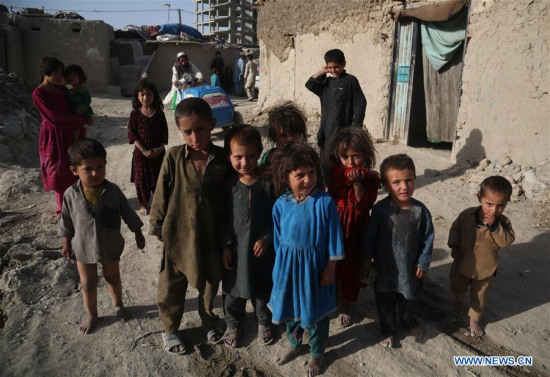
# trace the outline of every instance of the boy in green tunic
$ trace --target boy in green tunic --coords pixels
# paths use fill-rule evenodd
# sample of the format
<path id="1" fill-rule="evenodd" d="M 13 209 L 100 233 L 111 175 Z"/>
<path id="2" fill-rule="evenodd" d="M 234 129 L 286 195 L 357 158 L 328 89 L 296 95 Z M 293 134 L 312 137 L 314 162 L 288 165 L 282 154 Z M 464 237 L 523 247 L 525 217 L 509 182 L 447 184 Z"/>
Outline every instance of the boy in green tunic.
<path id="1" fill-rule="evenodd" d="M 212 312 L 214 299 L 217 293 L 222 274 L 222 269 L 220 249 L 217 241 L 216 222 L 222 185 L 228 165 L 222 149 L 211 142 L 211 132 L 216 122 L 211 109 L 207 102 L 199 98 L 187 98 L 179 103 L 175 111 L 176 124 L 186 144 L 171 148 L 165 156 L 154 195 L 150 215 L 150 233 L 164 243 L 163 259 L 159 278 L 157 295 L 160 318 L 164 328 L 163 338 L 165 351 L 171 354 L 182 354 L 186 352 L 185 344 L 178 330 L 184 311 L 185 295 L 188 285 L 199 290 L 198 312 L 210 343 L 217 343 L 222 340 L 222 334 L 215 328 L 218 317 Z"/>

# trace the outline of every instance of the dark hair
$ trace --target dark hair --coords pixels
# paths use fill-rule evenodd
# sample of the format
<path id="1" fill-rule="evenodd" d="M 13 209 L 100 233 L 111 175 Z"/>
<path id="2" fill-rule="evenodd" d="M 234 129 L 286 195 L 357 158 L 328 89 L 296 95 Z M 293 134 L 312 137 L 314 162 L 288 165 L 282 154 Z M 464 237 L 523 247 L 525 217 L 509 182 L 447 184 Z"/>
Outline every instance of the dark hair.
<path id="1" fill-rule="evenodd" d="M 388 184 L 387 175 L 388 170 L 411 170 L 413 173 L 415 179 L 416 175 L 414 162 L 411 157 L 406 154 L 395 154 L 397 155 L 392 155 L 384 159 L 380 167 L 380 171 L 382 182 Z"/>
<path id="2" fill-rule="evenodd" d="M 370 169 L 374 168 L 376 164 L 376 156 L 377 154 L 372 140 L 368 131 L 365 129 L 354 127 L 346 127 L 338 130 L 338 131 L 332 142 L 330 156 L 333 163 L 340 163 L 340 157 L 347 151 L 351 149 L 363 153 L 365 160 L 365 165 Z"/>
<path id="3" fill-rule="evenodd" d="M 220 51 L 216 51 L 215 54 L 216 55 L 221 55 L 221 52 Z"/>
<path id="4" fill-rule="evenodd" d="M 186 98 L 179 103 L 176 108 L 174 114 L 176 123 L 176 127 L 178 124 L 178 120 L 183 117 L 188 116 L 192 114 L 203 117 L 206 120 L 210 121 L 213 119 L 212 110 L 210 106 L 204 99 L 196 97 L 189 97 L 191 98 Z"/>
<path id="5" fill-rule="evenodd" d="M 276 143 L 277 135 L 277 129 L 281 128 L 295 135 L 298 134 L 303 142 L 303 143 L 307 143 L 307 119 L 302 109 L 293 102 L 291 101 L 286 101 L 281 104 L 271 107 L 268 111 L 267 125 L 268 123 L 267 135 L 268 139 L 274 144 Z"/>
<path id="6" fill-rule="evenodd" d="M 161 110 L 164 106 L 155 84 L 151 81 L 147 79 L 141 79 L 138 83 L 134 90 L 134 94 L 132 100 L 132 108 L 137 110 L 143 106 L 139 100 L 138 94 L 144 90 L 150 90 L 153 94 L 153 101 L 152 105 L 155 110 Z"/>
<path id="7" fill-rule="evenodd" d="M 106 162 L 106 151 L 102 144 L 98 141 L 94 139 L 87 138 L 83 138 L 78 140 L 74 143 L 68 148 L 68 154 L 70 165 L 74 167 L 80 165 L 81 161 L 85 159 L 94 158 L 103 158 Z"/>
<path id="8" fill-rule="evenodd" d="M 55 71 L 61 69 L 62 72 L 64 72 L 65 68 L 64 64 L 58 59 L 55 57 L 51 56 L 47 56 L 42 58 L 40 62 L 40 66 L 41 82 L 44 80 L 44 76 L 49 76 Z"/>
<path id="9" fill-rule="evenodd" d="M 341 50 L 337 49 L 333 49 L 326 52 L 324 58 L 326 63 L 333 62 L 340 64 L 346 63 L 345 62 L 345 56 L 343 52 Z"/>
<path id="10" fill-rule="evenodd" d="M 71 64 L 66 67 L 64 71 L 64 77 L 67 78 L 70 74 L 74 72 L 79 78 L 80 83 L 82 84 L 86 82 L 87 78 L 84 71 L 80 66 L 75 64 Z"/>
<path id="11" fill-rule="evenodd" d="M 251 54 L 247 54 L 249 55 L 246 55 L 247 58 L 251 60 L 253 60 L 253 55 Z"/>
<path id="12" fill-rule="evenodd" d="M 255 145 L 259 156 L 263 152 L 263 147 L 260 134 L 258 130 L 254 127 L 250 125 L 246 124 L 240 124 L 230 128 L 226 133 L 224 140 L 224 150 L 227 156 L 231 156 L 231 141 L 235 140 L 238 144 L 243 145 Z"/>
<path id="13" fill-rule="evenodd" d="M 212 70 L 213 74 L 219 74 L 218 68 L 217 67 L 213 67 Z"/>
<path id="14" fill-rule="evenodd" d="M 271 163 L 272 180 L 276 196 L 280 196 L 289 190 L 288 179 L 291 172 L 300 168 L 314 167 L 317 174 L 317 179 L 316 188 L 321 188 L 323 184 L 319 157 L 316 151 L 311 147 L 305 144 L 289 142 L 274 151 Z"/>
<path id="15" fill-rule="evenodd" d="M 486 191 L 491 191 L 505 196 L 506 200 L 510 201 L 512 193 L 512 186 L 510 182 L 505 178 L 501 176 L 491 176 L 486 178 L 481 182 L 478 194 L 478 198 L 482 198 L 485 195 Z"/>

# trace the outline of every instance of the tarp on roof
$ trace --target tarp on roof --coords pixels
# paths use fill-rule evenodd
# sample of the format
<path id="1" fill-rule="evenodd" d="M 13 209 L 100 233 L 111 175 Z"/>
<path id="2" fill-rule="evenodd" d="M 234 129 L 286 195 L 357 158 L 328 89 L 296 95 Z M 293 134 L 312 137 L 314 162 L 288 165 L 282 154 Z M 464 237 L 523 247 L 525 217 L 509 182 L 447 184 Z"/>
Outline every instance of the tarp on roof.
<path id="1" fill-rule="evenodd" d="M 443 1 L 429 4 L 418 5 L 409 9 L 404 9 L 401 7 L 396 7 L 392 9 L 393 19 L 397 20 L 402 17 L 412 17 L 424 21 L 432 22 L 437 21 L 445 21 L 449 19 L 454 15 L 459 12 L 468 1 L 469 0 L 451 0 L 447 1 Z"/>

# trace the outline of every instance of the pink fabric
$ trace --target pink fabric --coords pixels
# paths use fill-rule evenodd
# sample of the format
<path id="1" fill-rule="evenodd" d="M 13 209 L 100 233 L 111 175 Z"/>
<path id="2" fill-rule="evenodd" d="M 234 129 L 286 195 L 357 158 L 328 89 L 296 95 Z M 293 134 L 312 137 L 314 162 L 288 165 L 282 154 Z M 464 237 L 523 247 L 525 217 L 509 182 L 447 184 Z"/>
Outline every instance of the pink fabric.
<path id="1" fill-rule="evenodd" d="M 69 162 L 67 152 L 68 148 L 73 142 L 73 127 L 80 127 L 81 131 L 80 138 L 85 137 L 83 130 L 84 130 L 85 118 L 69 112 L 67 90 L 64 86 L 57 86 L 58 91 L 54 92 L 38 86 L 33 92 L 32 97 L 35 105 L 42 118 L 41 128 L 39 138 L 39 144 L 40 164 L 44 188 L 46 191 L 53 190 L 57 192 L 62 193 L 78 179 L 72 174 L 69 168 Z"/>

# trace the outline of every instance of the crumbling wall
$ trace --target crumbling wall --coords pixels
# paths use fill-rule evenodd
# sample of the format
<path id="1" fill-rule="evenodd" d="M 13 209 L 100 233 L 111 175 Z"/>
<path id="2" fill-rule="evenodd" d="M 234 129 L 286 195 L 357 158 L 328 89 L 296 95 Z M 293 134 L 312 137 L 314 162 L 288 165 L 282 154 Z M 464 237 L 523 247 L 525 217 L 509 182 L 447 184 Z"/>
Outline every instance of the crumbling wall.
<path id="1" fill-rule="evenodd" d="M 516 163 L 533 167 L 550 158 L 550 82 L 549 78 L 550 62 L 549 42 L 550 32 L 550 22 L 548 16 L 550 4 L 547 0 L 519 1 L 473 0 L 471 9 L 468 33 L 470 39 L 466 50 L 463 74 L 462 94 L 457 127 L 457 138 L 452 155 L 459 160 L 479 161 L 483 158 L 503 160 L 506 154 Z"/>
<path id="2" fill-rule="evenodd" d="M 346 71 L 358 78 L 368 102 L 365 123 L 374 137 L 382 137 L 386 128 L 392 39 L 394 23 L 389 19 L 388 12 L 393 2 L 354 0 L 337 3 L 323 0 L 291 1 L 265 1 L 259 9 L 258 29 L 261 51 L 259 102 L 264 108 L 284 99 L 294 100 L 303 107 L 311 116 L 320 113 L 319 98 L 305 88 L 305 81 L 325 65 L 323 57 L 327 49 L 340 48 L 346 56 Z"/>
<path id="3" fill-rule="evenodd" d="M 15 26 L 21 30 L 21 35 L 23 54 L 24 73 L 23 77 L 32 85 L 38 85 L 40 80 L 39 65 L 41 58 L 48 55 L 53 55 L 57 57 L 66 65 L 74 63 L 82 66 L 88 78 L 87 87 L 92 91 L 106 91 L 107 86 L 110 82 L 111 77 L 110 54 L 109 55 L 110 41 L 114 39 L 114 32 L 112 27 L 102 21 L 88 21 L 16 16 L 14 20 Z"/>

